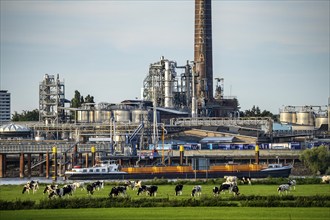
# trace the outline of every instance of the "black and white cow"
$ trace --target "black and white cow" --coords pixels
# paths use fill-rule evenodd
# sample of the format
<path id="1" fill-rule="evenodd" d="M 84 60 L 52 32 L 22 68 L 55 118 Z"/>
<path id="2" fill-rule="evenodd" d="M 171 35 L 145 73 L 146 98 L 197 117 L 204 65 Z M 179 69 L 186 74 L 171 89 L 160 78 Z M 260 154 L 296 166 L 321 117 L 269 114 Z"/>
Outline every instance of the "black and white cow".
<path id="1" fill-rule="evenodd" d="M 55 196 L 62 197 L 66 195 L 72 195 L 73 191 L 73 189 L 71 185 L 67 185 L 67 186 L 62 187 L 64 188 L 59 188 L 54 190 L 49 194 L 48 198 L 51 198 Z"/>
<path id="2" fill-rule="evenodd" d="M 137 196 L 138 195 L 139 195 L 144 192 L 146 192 L 147 195 L 147 186 L 145 185 L 140 185 L 142 186 L 138 188 Z"/>
<path id="3" fill-rule="evenodd" d="M 295 190 L 296 184 L 296 180 L 289 180 L 288 184 L 291 190 L 292 187 L 294 191 Z"/>
<path id="4" fill-rule="evenodd" d="M 142 185 L 138 190 L 137 195 L 139 195 L 144 192 L 146 193 L 146 195 L 152 196 L 156 196 L 158 190 L 158 186 L 153 185 L 149 186 L 145 185 Z"/>
<path id="5" fill-rule="evenodd" d="M 92 185 L 95 190 L 97 189 L 99 192 L 99 190 L 104 188 L 104 181 L 95 181 L 97 182 L 93 182 Z"/>
<path id="6" fill-rule="evenodd" d="M 54 191 L 56 189 L 58 189 L 58 185 L 50 184 L 52 185 L 46 185 L 45 190 L 44 188 L 43 194 L 48 193 L 46 194 L 50 195 L 50 193 Z"/>
<path id="7" fill-rule="evenodd" d="M 89 184 L 88 183 L 86 187 L 87 193 L 88 194 L 93 195 L 95 188 L 93 185 Z"/>
<path id="8" fill-rule="evenodd" d="M 222 192 L 228 191 L 231 192 L 233 187 L 235 184 L 231 183 L 226 183 L 226 182 L 222 184 L 221 183 L 219 190 L 219 194 Z"/>
<path id="9" fill-rule="evenodd" d="M 126 192 L 127 188 L 126 186 L 116 186 L 118 187 L 113 187 L 110 192 L 109 195 L 110 197 L 114 197 L 119 195 L 120 194 L 124 196 L 128 195 L 127 194 Z"/>
<path id="10" fill-rule="evenodd" d="M 287 195 L 288 190 L 289 192 L 290 186 L 289 184 L 281 184 L 278 188 L 277 190 L 279 194 L 286 192 Z"/>
<path id="11" fill-rule="evenodd" d="M 233 193 L 233 194 L 238 196 L 240 194 L 239 189 L 237 185 L 234 185 L 231 190 Z"/>
<path id="12" fill-rule="evenodd" d="M 123 185 L 127 187 L 127 189 L 130 189 L 134 190 L 135 188 L 135 183 L 137 182 L 134 181 L 126 180 Z"/>
<path id="13" fill-rule="evenodd" d="M 214 196 L 216 196 L 220 194 L 222 193 L 220 192 L 226 192 L 224 191 L 233 192 L 234 195 L 239 195 L 240 193 L 239 194 L 239 189 L 237 185 L 230 183 L 223 183 L 223 184 L 219 186 L 221 187 L 214 187 L 213 190 Z"/>
<path id="14" fill-rule="evenodd" d="M 242 177 L 240 178 L 239 178 L 241 182 L 241 183 L 251 185 L 252 183 L 251 182 L 251 178 L 249 177 Z"/>
<path id="15" fill-rule="evenodd" d="M 175 194 L 176 196 L 181 195 L 182 195 L 183 187 L 183 185 L 181 184 L 179 184 L 175 186 Z"/>
<path id="16" fill-rule="evenodd" d="M 219 187 L 215 186 L 212 190 L 215 197 L 216 196 L 220 194 L 220 192 Z"/>
<path id="17" fill-rule="evenodd" d="M 30 191 L 31 189 L 33 193 L 34 194 L 37 190 L 38 188 L 39 190 L 39 182 L 34 180 L 30 180 L 32 181 L 29 181 L 25 184 L 23 188 L 22 193 L 23 195 L 26 192 L 28 192 L 29 195 Z"/>
<path id="18" fill-rule="evenodd" d="M 202 193 L 202 186 L 198 185 L 197 185 L 193 187 L 191 195 L 193 198 L 196 194 L 196 196 L 200 196 Z"/>
<path id="19" fill-rule="evenodd" d="M 156 196 L 156 194 L 157 196 L 158 186 L 152 185 L 151 186 L 147 186 L 147 192 L 149 195 L 150 196 Z"/>

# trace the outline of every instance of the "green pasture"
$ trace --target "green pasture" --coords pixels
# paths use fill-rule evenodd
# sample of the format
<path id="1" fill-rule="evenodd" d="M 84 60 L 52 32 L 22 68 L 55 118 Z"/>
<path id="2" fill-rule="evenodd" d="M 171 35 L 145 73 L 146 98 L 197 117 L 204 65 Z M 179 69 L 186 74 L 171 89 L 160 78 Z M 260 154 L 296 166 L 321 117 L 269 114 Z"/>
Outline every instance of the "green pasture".
<path id="1" fill-rule="evenodd" d="M 39 189 L 34 195 L 31 191 L 29 195 L 28 193 L 22 194 L 23 185 L 0 185 L 0 200 L 10 201 L 21 200 L 21 201 L 30 200 L 38 202 L 43 199 L 47 198 L 47 194 L 43 194 L 43 191 L 46 185 L 41 183 Z M 295 190 L 292 190 L 287 194 L 297 196 L 329 195 L 330 195 L 330 184 L 308 184 L 304 185 L 297 185 Z M 259 195 L 261 196 L 278 195 L 277 189 L 278 185 L 239 185 L 239 188 L 241 195 Z M 158 187 L 157 198 L 181 199 L 191 198 L 191 192 L 193 185 L 184 185 L 183 192 L 182 196 L 175 196 L 175 190 L 174 192 L 175 185 L 159 185 Z M 88 195 L 86 190 L 77 189 L 74 193 L 72 197 L 89 197 L 89 196 L 97 198 L 100 197 L 108 197 L 108 195 L 114 185 L 107 183 L 104 188 L 100 190 L 101 191 L 96 190 L 93 195 Z M 217 185 L 210 185 L 206 184 L 202 186 L 202 194 L 201 198 L 209 197 L 213 197 L 212 188 Z M 127 194 L 131 199 L 138 198 L 149 197 L 144 194 L 137 196 L 137 190 L 127 190 Z M 233 197 L 233 194 L 227 193 L 219 195 L 223 198 Z M 58 199 L 66 199 L 64 198 L 55 198 Z"/>
<path id="2" fill-rule="evenodd" d="M 93 220 L 114 219 L 118 220 L 127 219 L 131 220 L 168 219 L 180 219 L 200 220 L 204 219 L 213 220 L 263 220 L 261 219 L 273 220 L 326 220 L 330 219 L 330 208 L 251 208 L 241 207 L 237 208 L 227 207 L 164 207 L 162 208 L 106 208 L 92 209 L 88 208 L 84 209 L 63 209 L 41 210 L 27 210 L 5 211 L 0 211 L 0 219 L 11 220 L 17 219 L 22 220 L 49 220 L 68 219 L 73 220 L 77 219 L 82 220 Z"/>

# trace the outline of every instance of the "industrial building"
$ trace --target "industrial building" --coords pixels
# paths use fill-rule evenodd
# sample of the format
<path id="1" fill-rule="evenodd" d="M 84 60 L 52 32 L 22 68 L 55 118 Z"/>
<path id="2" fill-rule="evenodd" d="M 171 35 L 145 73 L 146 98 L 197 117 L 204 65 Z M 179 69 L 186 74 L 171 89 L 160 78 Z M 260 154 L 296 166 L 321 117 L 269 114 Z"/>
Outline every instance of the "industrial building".
<path id="1" fill-rule="evenodd" d="M 10 121 L 11 115 L 11 94 L 6 90 L 0 90 L 0 125 L 3 124 L 7 123 Z"/>

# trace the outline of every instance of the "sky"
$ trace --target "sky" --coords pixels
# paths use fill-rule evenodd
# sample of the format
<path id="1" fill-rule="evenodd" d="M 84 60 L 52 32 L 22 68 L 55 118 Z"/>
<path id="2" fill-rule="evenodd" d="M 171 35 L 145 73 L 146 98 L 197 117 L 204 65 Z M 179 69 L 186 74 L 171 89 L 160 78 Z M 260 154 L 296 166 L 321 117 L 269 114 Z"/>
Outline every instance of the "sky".
<path id="1" fill-rule="evenodd" d="M 194 0 L 148 1 L 58 1 L 0 0 L 1 7 L 0 48 L 0 89 L 11 93 L 11 111 L 20 113 L 24 110 L 39 109 L 39 85 L 45 74 L 58 75 L 65 84 L 65 97 L 71 101 L 77 89 L 83 96 L 92 95 L 96 103 L 103 102 L 118 103 L 124 100 L 140 98 L 143 81 L 148 73 L 150 64 L 159 61 L 161 56 L 183 65 L 194 59 Z M 278 115 L 280 109 L 287 105 L 298 106 L 308 105 L 327 106 L 330 95 L 330 49 L 329 22 L 330 0 L 283 1 L 228 1 L 212 0 L 213 55 L 213 78 L 224 78 L 224 96 L 236 96 L 243 111 L 255 106 Z"/>

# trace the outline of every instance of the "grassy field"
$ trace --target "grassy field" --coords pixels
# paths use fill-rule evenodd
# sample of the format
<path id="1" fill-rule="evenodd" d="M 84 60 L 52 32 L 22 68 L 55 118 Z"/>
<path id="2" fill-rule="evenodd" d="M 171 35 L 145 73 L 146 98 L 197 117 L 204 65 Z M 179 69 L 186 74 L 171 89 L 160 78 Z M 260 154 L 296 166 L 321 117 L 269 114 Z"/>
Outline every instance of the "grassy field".
<path id="1" fill-rule="evenodd" d="M 0 199 L 8 201 L 22 200 L 20 201 L 30 200 L 39 202 L 41 200 L 47 198 L 47 194 L 43 194 L 43 192 L 45 185 L 41 185 L 38 191 L 34 194 L 30 193 L 31 194 L 22 194 L 23 185 L 0 185 Z M 297 185 L 296 190 L 292 190 L 289 194 L 296 196 L 328 195 L 330 195 L 330 184 L 308 184 L 306 185 Z M 243 195 L 259 195 L 263 196 L 274 195 L 278 195 L 277 189 L 278 185 L 239 185 L 240 193 Z M 168 198 L 170 199 L 191 198 L 191 192 L 193 185 L 184 185 L 183 192 L 182 196 L 175 196 L 174 185 L 159 185 L 157 196 L 157 198 Z M 92 197 L 107 197 L 113 185 L 106 184 L 104 188 L 100 191 L 96 191 Z M 209 197 L 213 197 L 212 189 L 215 185 L 202 185 L 202 194 L 201 198 Z M 88 197 L 87 192 L 79 189 L 73 194 L 73 197 Z M 138 196 L 136 195 L 137 191 L 133 190 L 128 190 L 127 193 L 131 198 L 137 198 L 146 197 L 145 194 Z M 221 197 L 231 197 L 234 195 L 227 193 L 221 195 Z"/>
<path id="2" fill-rule="evenodd" d="M 118 220 L 123 219 L 137 220 L 160 219 L 218 219 L 229 220 L 239 219 L 237 220 L 246 219 L 256 220 L 267 219 L 286 219 L 290 220 L 294 219 L 301 220 L 305 219 L 312 220 L 330 219 L 330 208 L 296 208 L 274 207 L 271 208 L 257 207 L 165 207 L 155 208 L 97 208 L 93 209 L 89 208 L 77 209 L 52 209 L 28 210 L 0 211 L 0 219 L 10 220 L 15 219 L 25 220 L 58 219 L 64 220 L 67 219 L 73 220 L 74 219 L 91 219 L 95 220 L 108 219 L 114 219 Z M 23 185 L 0 185 L 0 200 L 11 201 L 19 200 L 23 201 L 30 200 L 39 202 L 47 198 L 47 194 L 43 194 L 44 185 L 40 185 L 40 189 L 34 194 L 22 194 Z M 306 185 L 297 185 L 296 190 L 292 190 L 289 194 L 297 196 L 330 195 L 330 184 L 308 184 Z M 242 195 L 259 195 L 263 196 L 274 195 L 278 195 L 277 190 L 277 185 L 238 185 Z M 191 198 L 191 190 L 194 185 L 185 185 L 183 191 L 183 196 L 174 196 L 174 185 L 159 185 L 157 198 L 182 199 L 186 199 Z M 77 190 L 72 197 L 85 197 L 106 198 L 114 185 L 106 184 L 104 189 L 95 192 L 93 196 L 87 195 L 86 191 Z M 202 185 L 203 195 L 197 199 L 213 198 L 212 188 L 216 185 Z M 136 196 L 136 191 L 128 190 L 128 196 L 133 199 L 144 198 L 148 197 L 145 195 Z M 221 194 L 221 198 L 228 198 L 233 197 L 232 193 Z M 55 198 L 64 200 L 67 198 Z"/>
<path id="3" fill-rule="evenodd" d="M 163 208 L 120 208 L 80 209 L 75 210 L 71 209 L 36 210 L 1 211 L 0 212 L 0 218 L 6 220 L 42 220 L 46 219 L 49 220 L 68 219 L 73 220 L 77 219 L 82 220 L 94 220 L 113 219 L 120 220 L 124 219 L 135 220 L 164 219 L 178 219 L 203 220 L 201 219 L 216 220 L 260 220 L 264 219 L 271 220 L 330 220 L 330 209 L 322 208 L 250 208 L 240 207 L 238 208 L 224 207 L 165 207 Z"/>

